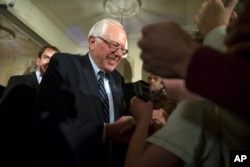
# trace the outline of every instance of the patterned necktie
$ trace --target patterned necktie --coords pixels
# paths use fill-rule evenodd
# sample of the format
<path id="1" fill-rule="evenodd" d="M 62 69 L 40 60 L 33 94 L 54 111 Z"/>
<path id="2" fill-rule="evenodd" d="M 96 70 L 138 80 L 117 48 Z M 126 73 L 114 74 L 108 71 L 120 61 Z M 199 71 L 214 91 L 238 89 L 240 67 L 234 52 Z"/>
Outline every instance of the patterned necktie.
<path id="1" fill-rule="evenodd" d="M 102 103 L 104 111 L 104 118 L 105 123 L 109 123 L 109 101 L 106 91 L 104 87 L 104 76 L 105 74 L 101 71 L 99 71 L 98 74 L 100 77 L 98 81 L 99 90 L 100 94 L 100 96 Z"/>

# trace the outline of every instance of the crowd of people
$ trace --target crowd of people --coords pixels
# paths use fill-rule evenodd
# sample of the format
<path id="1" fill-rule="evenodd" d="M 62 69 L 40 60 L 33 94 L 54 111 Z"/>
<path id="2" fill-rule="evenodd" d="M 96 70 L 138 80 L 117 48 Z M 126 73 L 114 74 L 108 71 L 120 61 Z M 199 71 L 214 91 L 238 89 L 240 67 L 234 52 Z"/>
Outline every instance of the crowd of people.
<path id="1" fill-rule="evenodd" d="M 138 43 L 141 50 L 141 58 L 143 62 L 143 68 L 150 73 L 147 81 L 150 86 L 151 99 L 147 101 L 135 96 L 130 99 L 129 109 L 125 110 L 124 103 L 124 94 L 129 93 L 124 91 L 124 78 L 116 69 L 123 56 L 129 52 L 126 47 L 127 35 L 125 30 L 119 22 L 113 19 L 104 19 L 94 24 L 90 30 L 88 36 L 89 51 L 83 56 L 61 52 L 54 46 L 43 46 L 39 52 L 36 60 L 37 70 L 29 75 L 15 76 L 10 78 L 0 102 L 1 146 L 0 151 L 2 155 L 0 165 L 4 167 L 20 166 L 43 167 L 57 166 L 64 167 L 99 166 L 114 167 L 156 167 L 180 167 L 194 167 L 198 166 L 211 167 L 230 167 L 230 150 L 249 150 L 250 122 L 248 99 L 250 79 L 247 74 L 250 69 L 249 59 L 250 49 L 250 5 L 244 0 L 205 0 L 194 18 L 202 40 L 197 41 L 191 34 L 182 29 L 180 25 L 172 21 L 148 25 L 142 29 L 142 36 Z M 239 11 L 237 6 L 244 7 Z"/>
<path id="2" fill-rule="evenodd" d="M 147 26 L 142 30 L 143 36 L 139 43 L 142 52 L 141 57 L 144 63 L 143 67 L 147 70 L 165 78 L 183 78 L 188 89 L 201 95 L 204 98 L 196 100 L 186 100 L 179 104 L 168 120 L 164 127 L 148 138 L 147 134 L 152 114 L 152 102 L 144 102 L 137 98 L 134 98 L 131 105 L 131 111 L 137 123 L 135 131 L 130 142 L 126 158 L 125 166 L 171 166 L 175 167 L 180 166 L 230 166 L 230 151 L 235 150 L 249 150 L 250 146 L 247 141 L 250 138 L 249 123 L 248 89 L 249 80 L 246 74 L 249 67 L 249 63 L 247 59 L 249 52 L 249 26 L 250 12 L 249 14 L 250 5 L 247 5 L 245 9 L 237 18 L 232 21 L 230 20 L 235 6 L 238 2 L 237 0 L 229 0 L 225 4 L 220 0 L 207 0 L 202 5 L 196 16 L 196 20 L 202 34 L 207 35 L 214 32 L 219 26 L 226 25 L 227 33 L 225 38 L 219 37 L 220 41 L 225 41 L 227 49 L 223 53 L 223 49 L 218 45 L 213 48 L 197 42 L 177 24 L 173 22 L 168 22 Z M 204 26 L 208 29 L 204 32 Z M 238 129 L 242 129 L 241 133 Z M 160 43 L 165 45 L 158 45 Z"/>

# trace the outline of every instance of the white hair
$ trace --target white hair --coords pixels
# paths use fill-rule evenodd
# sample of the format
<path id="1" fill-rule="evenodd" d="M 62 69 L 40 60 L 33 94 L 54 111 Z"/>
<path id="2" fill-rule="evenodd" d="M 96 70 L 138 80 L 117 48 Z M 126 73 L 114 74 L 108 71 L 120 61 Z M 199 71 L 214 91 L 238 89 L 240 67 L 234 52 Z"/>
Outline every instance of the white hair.
<path id="1" fill-rule="evenodd" d="M 93 36 L 102 36 L 106 33 L 107 27 L 108 25 L 113 24 L 120 26 L 122 28 L 123 28 L 122 24 L 116 20 L 109 18 L 105 18 L 107 19 L 104 19 L 100 21 L 99 21 L 93 25 L 89 32 L 88 37 Z"/>

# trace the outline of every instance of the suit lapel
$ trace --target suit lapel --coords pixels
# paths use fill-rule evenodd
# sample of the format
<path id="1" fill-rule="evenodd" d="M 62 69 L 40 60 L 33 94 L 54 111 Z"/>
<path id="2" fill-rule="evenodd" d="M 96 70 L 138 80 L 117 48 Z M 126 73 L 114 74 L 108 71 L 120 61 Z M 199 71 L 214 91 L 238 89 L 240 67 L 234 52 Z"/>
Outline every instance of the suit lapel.
<path id="1" fill-rule="evenodd" d="M 99 96 L 97 81 L 93 68 L 89 60 L 88 55 L 87 57 L 86 55 L 81 57 L 82 61 L 81 60 L 82 64 L 81 62 L 82 70 L 83 74 L 81 74 L 85 77 L 79 77 L 84 79 L 83 80 L 82 82 L 81 80 L 79 81 L 84 83 L 79 83 L 80 89 L 82 89 L 83 88 L 88 90 L 92 94 Z"/>
<path id="2" fill-rule="evenodd" d="M 122 92 L 121 91 L 119 87 L 116 83 L 114 77 L 113 78 L 112 74 L 108 74 L 109 80 L 109 82 L 113 98 L 114 108 L 114 112 L 115 120 L 116 120 L 120 117 L 122 113 L 120 113 L 119 104 L 120 104 L 118 95 Z"/>

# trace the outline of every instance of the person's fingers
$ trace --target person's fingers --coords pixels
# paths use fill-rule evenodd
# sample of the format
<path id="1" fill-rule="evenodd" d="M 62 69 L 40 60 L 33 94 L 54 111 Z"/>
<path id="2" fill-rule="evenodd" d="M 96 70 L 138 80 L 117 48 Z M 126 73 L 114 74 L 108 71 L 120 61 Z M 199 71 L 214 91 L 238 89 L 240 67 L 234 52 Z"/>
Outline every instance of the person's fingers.
<path id="1" fill-rule="evenodd" d="M 236 5 L 239 1 L 240 0 L 227 0 L 224 6 L 225 6 L 225 8 L 228 12 L 232 13 Z"/>
<path id="2" fill-rule="evenodd" d="M 128 124 L 121 129 L 120 128 L 119 134 L 121 135 L 126 133 L 130 131 L 135 128 L 135 121 L 132 122 L 134 123 Z"/>

